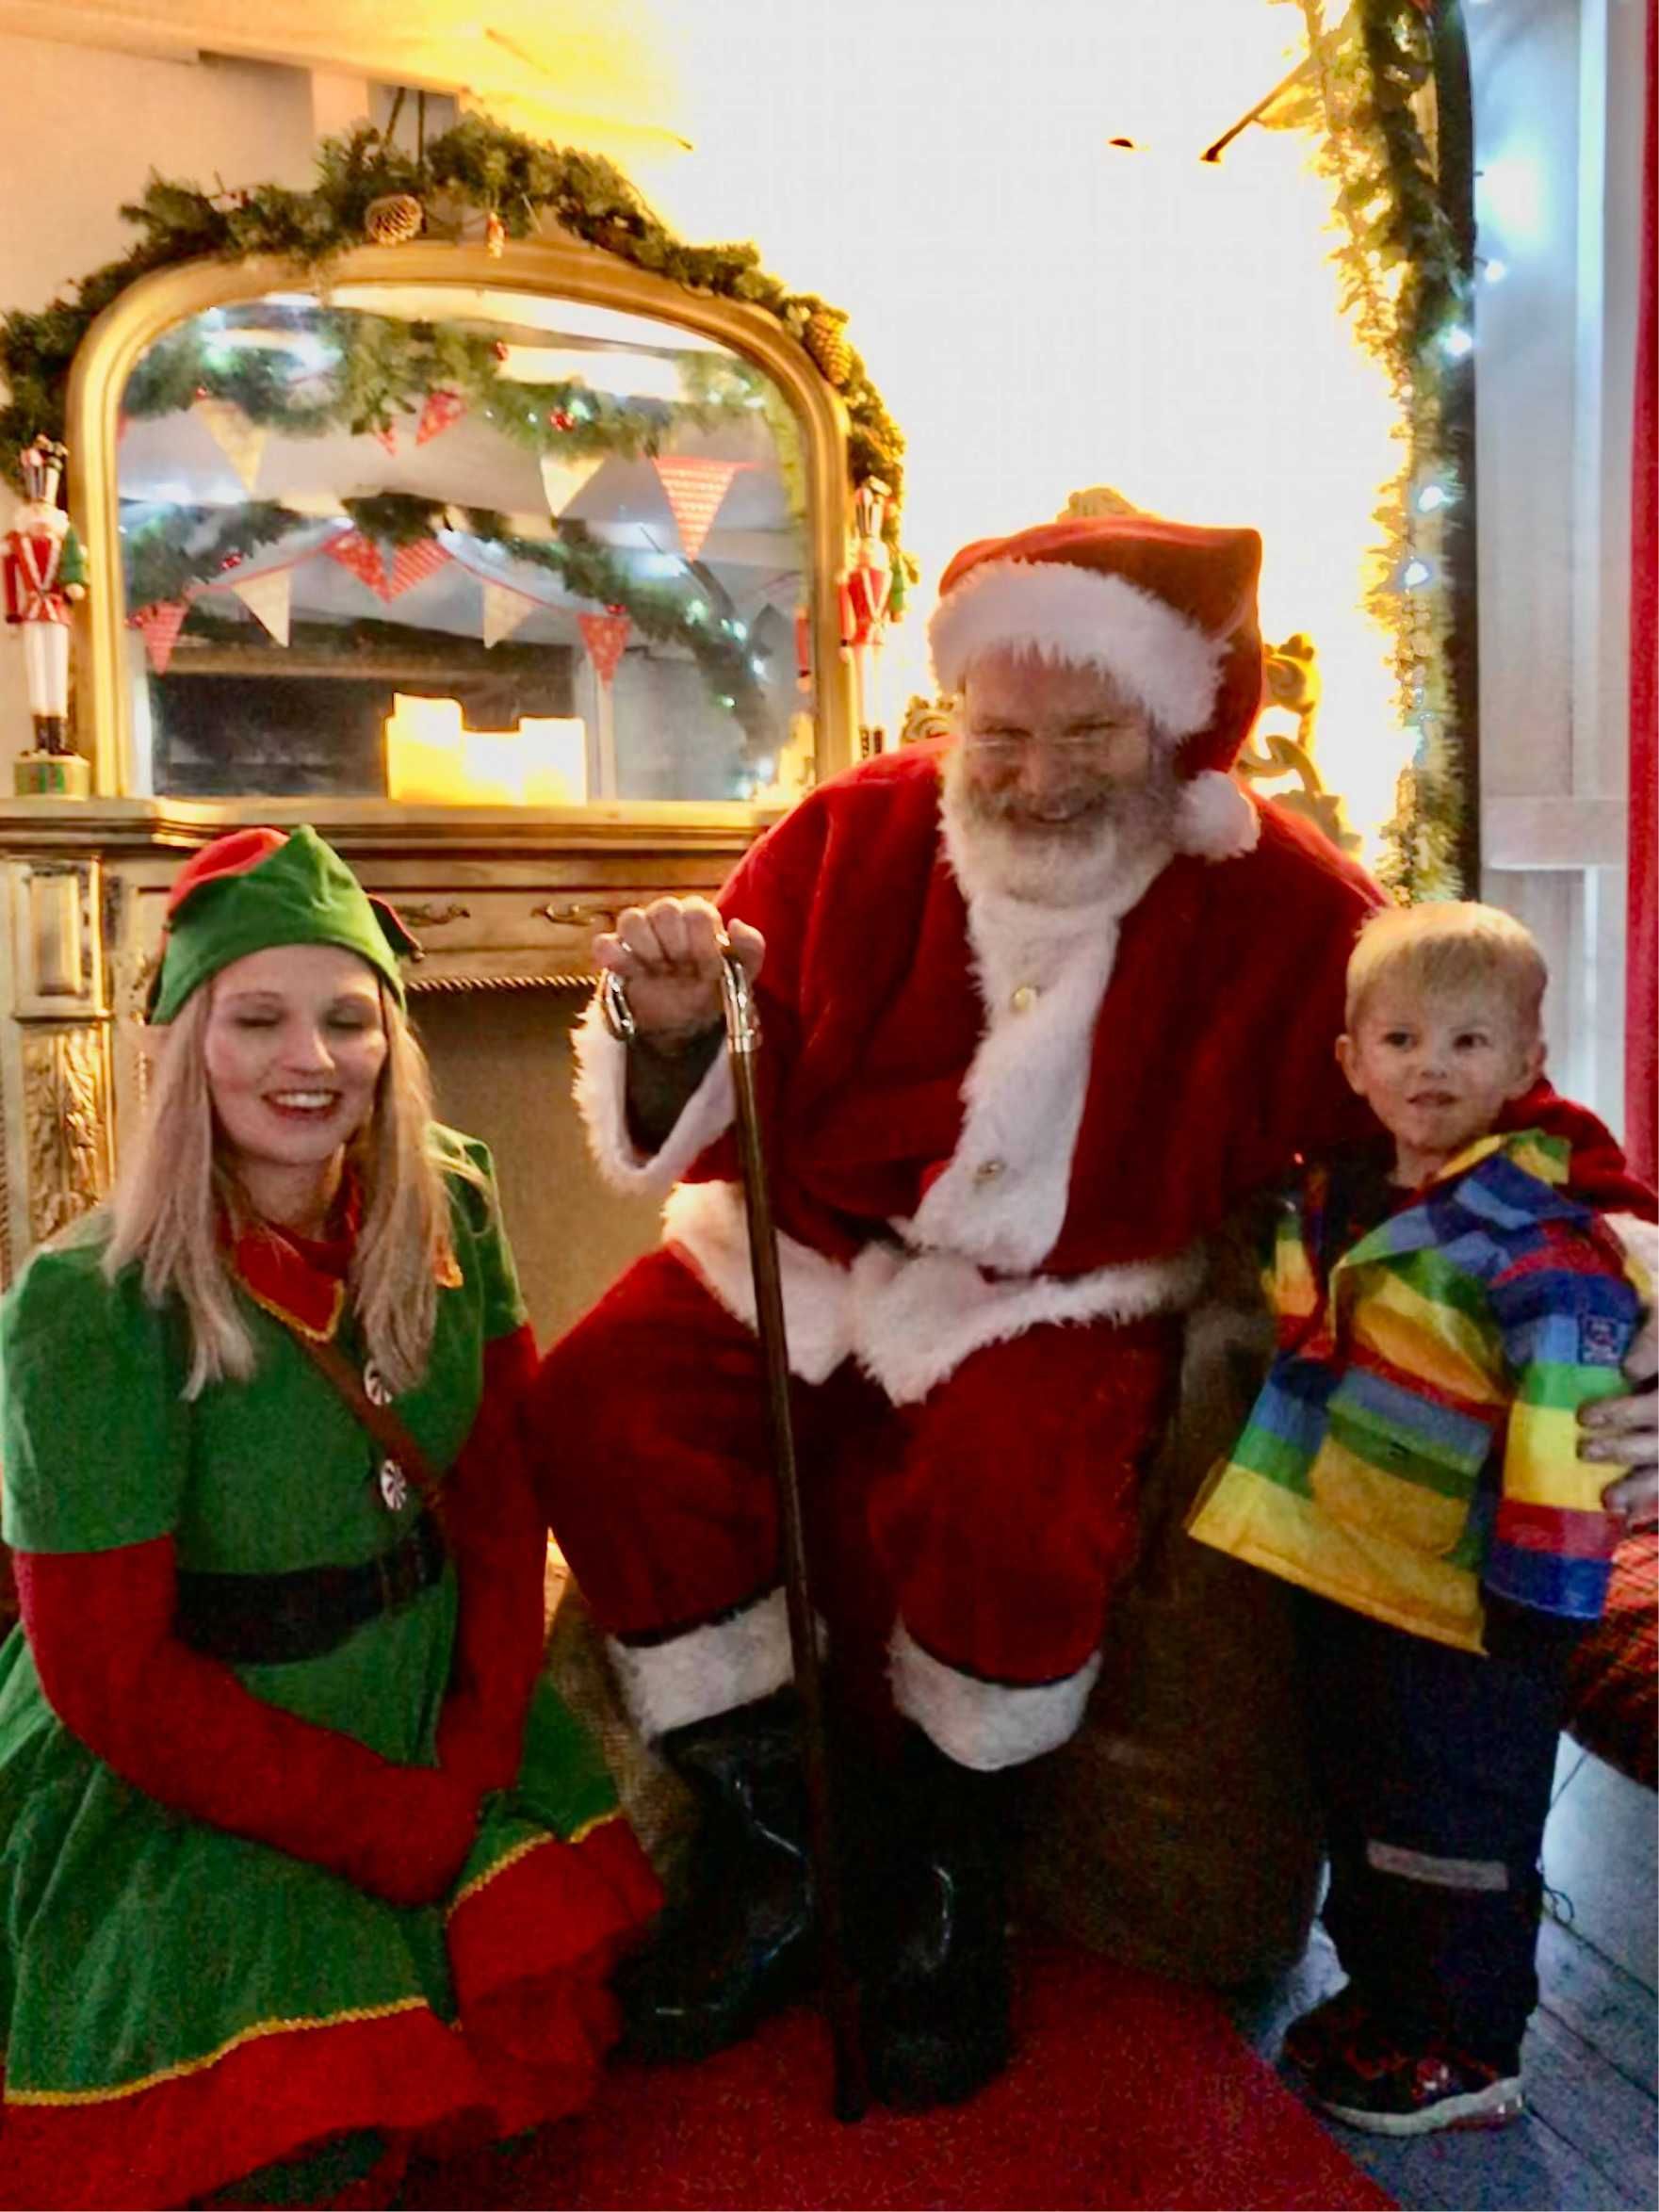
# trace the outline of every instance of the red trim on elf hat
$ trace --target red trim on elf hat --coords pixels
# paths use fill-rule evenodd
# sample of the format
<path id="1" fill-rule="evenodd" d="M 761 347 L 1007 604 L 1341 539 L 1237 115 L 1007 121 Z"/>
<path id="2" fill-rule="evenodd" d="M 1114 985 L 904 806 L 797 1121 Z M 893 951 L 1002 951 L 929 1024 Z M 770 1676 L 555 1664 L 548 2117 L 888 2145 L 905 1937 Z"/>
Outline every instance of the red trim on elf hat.
<path id="1" fill-rule="evenodd" d="M 183 903 L 207 881 L 252 872 L 287 842 L 287 833 L 271 827 L 253 826 L 221 836 L 195 854 L 182 868 L 171 887 L 165 910 L 166 920 L 171 922 Z"/>
<path id="2" fill-rule="evenodd" d="M 1205 528 L 1133 512 L 1055 522 L 966 546 L 946 569 L 929 632 L 937 681 L 947 691 L 958 691 L 975 662 L 995 650 L 1028 652 L 1047 661 L 1094 666 L 1112 675 L 1147 708 L 1163 737 L 1176 742 L 1177 773 L 1184 784 L 1179 829 L 1183 849 L 1219 859 L 1253 847 L 1259 827 L 1255 807 L 1228 774 L 1255 720 L 1261 699 L 1262 659 L 1256 604 L 1261 542 L 1254 530 Z"/>

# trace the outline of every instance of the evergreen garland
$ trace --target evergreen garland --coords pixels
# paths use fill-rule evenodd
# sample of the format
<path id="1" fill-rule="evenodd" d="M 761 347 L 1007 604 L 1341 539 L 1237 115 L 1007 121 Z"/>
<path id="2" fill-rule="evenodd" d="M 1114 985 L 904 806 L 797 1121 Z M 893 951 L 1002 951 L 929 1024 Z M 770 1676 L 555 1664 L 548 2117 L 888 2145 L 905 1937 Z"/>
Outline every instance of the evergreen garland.
<path id="1" fill-rule="evenodd" d="M 369 203 L 391 193 L 408 192 L 422 202 L 429 235 L 457 236 L 467 219 L 494 215 L 513 238 L 537 235 L 547 225 L 689 289 L 752 304 L 772 315 L 803 348 L 814 317 L 833 313 L 815 295 L 792 293 L 762 268 L 752 243 L 687 246 L 663 225 L 619 170 L 600 155 L 542 143 L 480 117 L 468 117 L 415 155 L 369 124 L 320 144 L 316 187 L 307 193 L 270 184 L 210 193 L 194 185 L 152 176 L 142 198 L 121 212 L 142 234 L 128 254 L 97 269 L 39 313 L 13 311 L 0 325 L 0 365 L 10 397 L 0 415 L 0 472 L 18 483 L 18 453 L 39 434 L 62 437 L 69 365 L 91 323 L 130 284 L 157 268 L 191 259 L 278 256 L 321 276 L 331 259 L 364 242 Z M 892 495 L 886 529 L 896 577 L 917 574 L 899 543 L 903 442 L 856 353 L 844 347 L 830 377 L 847 411 L 853 482 L 879 477 Z M 365 422 L 383 429 L 393 401 L 384 376 L 352 395 Z M 258 404 L 257 371 L 248 371 L 248 389 Z M 465 363 L 448 363 L 443 378 L 451 382 Z"/>
<path id="2" fill-rule="evenodd" d="M 462 509 L 467 532 L 477 541 L 555 577 L 571 594 L 626 613 L 642 638 L 685 649 L 694 660 L 712 697 L 732 713 L 755 747 L 767 750 L 776 741 L 773 711 L 751 666 L 747 642 L 724 626 L 710 600 L 681 595 L 680 582 L 643 578 L 576 519 L 561 523 L 556 538 L 522 537 L 495 510 Z M 201 507 L 173 508 L 131 529 L 122 545 L 128 607 L 133 610 L 192 596 L 204 587 L 225 582 L 247 558 L 296 530 L 317 528 L 315 521 L 274 502 L 253 502 L 233 510 Z M 381 547 L 394 551 L 453 527 L 450 508 L 411 495 L 387 493 L 341 501 L 353 528 Z M 319 537 L 311 551 L 322 558 L 328 539 Z"/>
<path id="3" fill-rule="evenodd" d="M 716 382 L 701 369 L 704 355 L 686 356 L 700 366 L 686 377 L 692 395 L 681 402 L 620 398 L 575 379 L 534 384 L 503 376 L 496 338 L 446 325 L 323 310 L 295 317 L 295 333 L 329 350 L 329 365 L 308 377 L 296 370 L 296 354 L 279 346 L 230 345 L 193 319 L 148 349 L 130 375 L 122 398 L 122 415 L 140 420 L 187 411 L 203 397 L 232 401 L 255 424 L 292 438 L 387 431 L 418 421 L 429 396 L 448 391 L 493 421 L 501 434 L 537 453 L 573 459 L 615 454 L 630 459 L 660 452 L 683 423 L 707 431 L 723 415 L 746 411 L 750 387 L 734 377 Z M 268 322 L 280 334 L 284 316 L 275 310 Z"/>
<path id="4" fill-rule="evenodd" d="M 1391 636 L 1400 721 L 1418 733 L 1415 759 L 1399 779 L 1395 815 L 1384 827 L 1378 879 L 1402 902 L 1457 896 L 1464 789 L 1449 667 L 1450 612 L 1445 591 L 1408 588 L 1403 579 L 1421 541 L 1439 542 L 1435 524 L 1411 529 L 1412 501 L 1419 485 L 1431 477 L 1454 495 L 1460 489 L 1446 421 L 1449 378 L 1467 372 L 1445 349 L 1447 336 L 1472 315 L 1468 279 L 1415 104 L 1434 77 L 1433 27 L 1423 0 L 1357 0 L 1335 31 L 1325 33 L 1320 0 L 1297 0 L 1305 18 L 1311 82 L 1309 91 L 1277 103 L 1267 120 L 1276 125 L 1317 129 L 1319 169 L 1332 181 L 1343 232 L 1336 252 L 1342 306 L 1365 349 L 1384 365 L 1402 421 L 1402 461 L 1375 512 L 1382 542 L 1374 549 L 1365 594 L 1366 609 Z"/>

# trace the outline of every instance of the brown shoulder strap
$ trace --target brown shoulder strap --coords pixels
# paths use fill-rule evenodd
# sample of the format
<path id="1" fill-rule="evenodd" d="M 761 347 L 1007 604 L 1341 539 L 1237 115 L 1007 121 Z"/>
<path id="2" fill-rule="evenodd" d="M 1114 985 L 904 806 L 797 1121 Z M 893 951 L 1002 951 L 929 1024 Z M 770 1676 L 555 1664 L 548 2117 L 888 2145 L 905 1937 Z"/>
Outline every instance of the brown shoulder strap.
<path id="1" fill-rule="evenodd" d="M 377 1404 L 368 1394 L 352 1362 L 344 1355 L 333 1341 L 319 1341 L 296 1329 L 291 1333 L 364 1427 L 402 1470 L 421 1496 L 422 1502 L 437 1518 L 442 1519 L 441 1480 L 403 1422 L 389 1406 Z"/>

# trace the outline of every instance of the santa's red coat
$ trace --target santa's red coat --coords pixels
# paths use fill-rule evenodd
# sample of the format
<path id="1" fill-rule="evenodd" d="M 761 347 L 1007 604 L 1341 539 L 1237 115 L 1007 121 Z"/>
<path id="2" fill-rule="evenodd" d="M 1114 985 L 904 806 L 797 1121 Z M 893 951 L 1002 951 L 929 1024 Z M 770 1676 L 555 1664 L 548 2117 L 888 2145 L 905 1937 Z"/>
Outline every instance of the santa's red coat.
<path id="1" fill-rule="evenodd" d="M 1267 806 L 1254 851 L 1227 862 L 1149 857 L 1090 905 L 1045 909 L 998 892 L 942 798 L 940 750 L 921 746 L 862 766 L 813 793 L 755 847 L 721 894 L 721 909 L 761 929 L 759 1088 L 782 1257 L 791 1366 L 812 1391 L 799 1402 L 814 1490 L 854 1505 L 902 1624 L 892 1664 L 896 1697 L 955 1756 L 981 1766 L 1029 1756 L 1070 1732 L 1086 1693 L 1109 1588 L 1133 1549 L 1133 1477 L 1174 1375 L 1167 1317 L 1195 1293 L 1202 1239 L 1304 1148 L 1351 1135 L 1363 1122 L 1333 1060 L 1348 949 L 1378 892 L 1313 830 Z M 665 1258 L 640 1263 L 548 1358 L 538 1394 L 549 1445 L 543 1494 L 595 1614 L 614 1635 L 637 1715 L 656 1731 L 764 1693 L 788 1675 L 766 1450 L 750 1321 L 752 1290 L 724 1055 L 657 1154 L 640 1154 L 626 1125 L 623 1048 L 592 1017 L 580 1035 L 578 1096 L 601 1165 L 618 1188 L 668 1193 L 667 1237 L 703 1288 Z"/>

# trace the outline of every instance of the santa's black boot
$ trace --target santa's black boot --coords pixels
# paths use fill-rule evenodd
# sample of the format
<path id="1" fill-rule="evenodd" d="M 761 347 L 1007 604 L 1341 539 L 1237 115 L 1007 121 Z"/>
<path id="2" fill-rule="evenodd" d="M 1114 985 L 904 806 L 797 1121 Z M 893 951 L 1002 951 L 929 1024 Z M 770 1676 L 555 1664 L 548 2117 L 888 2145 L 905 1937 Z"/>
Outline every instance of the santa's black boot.
<path id="1" fill-rule="evenodd" d="M 808 1859 L 806 1800 L 792 1691 L 674 1730 L 660 1739 L 657 1748 L 692 1787 L 703 1817 L 684 1888 L 643 1947 L 624 1963 L 616 1978 L 629 2052 L 651 2059 L 681 2059 L 704 2057 L 746 2037 L 765 2017 L 803 1994 L 815 1981 L 818 1964 L 815 1890 Z"/>
<path id="2" fill-rule="evenodd" d="M 1007 1876 L 1019 1768 L 987 1774 L 958 1765 L 914 1726 L 906 1728 L 901 1762 L 889 1910 L 881 1955 L 870 1957 L 865 1983 L 864 2033 L 871 2092 L 888 2106 L 912 2111 L 964 2100 L 1005 2068 L 1010 2055 L 1010 1975 L 1006 1942 Z"/>

